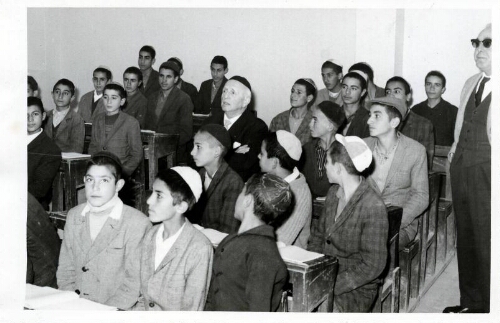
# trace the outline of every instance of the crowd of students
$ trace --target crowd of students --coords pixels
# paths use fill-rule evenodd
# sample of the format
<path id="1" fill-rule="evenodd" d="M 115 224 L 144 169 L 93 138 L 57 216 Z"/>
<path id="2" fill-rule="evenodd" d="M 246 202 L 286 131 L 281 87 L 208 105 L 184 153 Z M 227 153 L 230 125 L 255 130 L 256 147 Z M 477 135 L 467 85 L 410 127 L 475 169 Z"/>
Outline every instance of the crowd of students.
<path id="1" fill-rule="evenodd" d="M 94 90 L 82 96 L 77 108 L 69 107 L 75 96 L 75 85 L 67 79 L 57 81 L 52 92 L 55 108 L 47 113 L 37 95 L 37 81 L 28 76 L 28 190 L 47 211 L 50 201 L 50 187 L 61 161 L 61 152 L 84 152 L 84 122 L 92 122 L 92 136 L 88 150 L 91 155 L 84 178 L 86 202 L 68 211 L 60 253 L 48 253 L 53 274 L 37 280 L 39 263 L 29 262 L 27 281 L 78 292 L 83 297 L 123 309 L 154 310 L 201 310 L 274 311 L 278 308 L 282 290 L 287 280 L 287 269 L 279 254 L 276 242 L 338 257 L 339 271 L 334 290 L 334 312 L 368 312 L 374 302 L 387 258 L 388 223 L 386 206 L 393 205 L 403 208 L 399 245 L 401 249 L 416 238 L 419 217 L 429 205 L 428 170 L 433 168 L 434 144 L 449 146 L 453 145 L 457 108 L 440 97 L 446 91 L 446 77 L 438 71 L 429 71 L 424 80 L 428 99 L 411 109 L 411 85 L 401 76 L 391 77 L 382 89 L 374 84 L 374 70 L 365 62 L 354 63 L 345 74 L 341 63 L 329 59 L 320 67 L 325 89 L 318 90 L 311 78 L 299 78 L 291 87 L 290 108 L 273 118 L 269 127 L 248 108 L 252 97 L 250 81 L 240 75 L 227 79 L 228 61 L 222 56 L 215 56 L 210 64 L 212 79 L 203 82 L 199 89 L 182 79 L 183 67 L 180 58 L 172 58 L 161 64 L 158 71 L 153 70 L 156 53 L 151 45 L 139 49 L 138 67 L 128 67 L 123 74 L 123 85 L 112 81 L 112 71 L 102 66 L 93 71 Z M 133 178 L 142 157 L 141 129 L 180 135 L 177 153 L 179 166 L 159 171 L 149 198 L 147 216 L 123 203 L 118 194 Z M 210 241 L 192 225 L 197 224 L 229 234 L 214 251 Z M 311 229 L 312 199 L 325 199 L 325 208 L 315 228 Z M 199 130 L 193 134 L 193 112 L 209 115 Z M 53 265 L 55 254 L 59 254 L 57 267 Z"/>

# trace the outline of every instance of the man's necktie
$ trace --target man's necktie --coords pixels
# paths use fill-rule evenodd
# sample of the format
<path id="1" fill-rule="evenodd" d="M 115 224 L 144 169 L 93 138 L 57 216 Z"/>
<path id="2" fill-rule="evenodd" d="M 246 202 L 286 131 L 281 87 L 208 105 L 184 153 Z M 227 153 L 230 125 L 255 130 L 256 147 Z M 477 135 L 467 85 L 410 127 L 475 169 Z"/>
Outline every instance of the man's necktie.
<path id="1" fill-rule="evenodd" d="M 489 81 L 491 79 L 487 77 L 483 77 L 483 78 L 477 91 L 475 95 L 475 103 L 476 107 L 479 106 L 482 100 L 483 93 L 484 91 L 485 83 Z"/>

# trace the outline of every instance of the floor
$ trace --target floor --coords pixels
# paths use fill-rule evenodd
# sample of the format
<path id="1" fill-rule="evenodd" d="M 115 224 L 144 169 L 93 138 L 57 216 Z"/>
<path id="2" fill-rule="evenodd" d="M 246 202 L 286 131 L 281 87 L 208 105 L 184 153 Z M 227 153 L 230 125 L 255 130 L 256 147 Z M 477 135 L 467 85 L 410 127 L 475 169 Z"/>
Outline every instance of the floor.
<path id="1" fill-rule="evenodd" d="M 450 306 L 459 305 L 459 301 L 458 272 L 456 254 L 446 269 L 434 283 L 427 292 L 420 300 L 419 304 L 412 313 L 442 313 L 442 311 L 445 307 Z"/>

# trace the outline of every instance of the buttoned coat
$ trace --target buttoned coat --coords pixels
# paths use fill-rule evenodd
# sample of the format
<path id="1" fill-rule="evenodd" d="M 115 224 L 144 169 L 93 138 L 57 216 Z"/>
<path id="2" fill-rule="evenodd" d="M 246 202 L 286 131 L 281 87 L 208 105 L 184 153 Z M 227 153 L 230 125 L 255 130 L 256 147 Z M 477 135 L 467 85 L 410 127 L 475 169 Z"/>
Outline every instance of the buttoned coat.
<path id="1" fill-rule="evenodd" d="M 431 121 L 426 118 L 421 116 L 410 110 L 406 118 L 403 122 L 400 128 L 401 133 L 410 138 L 413 139 L 421 144 L 425 147 L 427 155 L 428 167 L 431 167 L 435 149 L 435 140 L 434 127 Z"/>
<path id="2" fill-rule="evenodd" d="M 405 230 L 412 241 L 416 235 L 418 224 L 417 218 L 425 211 L 429 204 L 429 188 L 428 179 L 427 160 L 425 148 L 419 143 L 412 139 L 400 134 L 400 141 L 395 151 L 393 160 L 388 173 L 384 188 L 381 192 L 375 181 L 369 176 L 368 181 L 372 188 L 379 193 L 386 204 L 402 207 L 403 212 L 400 230 Z M 369 137 L 364 139 L 368 146 L 373 151 L 377 139 L 373 137 Z"/>
<path id="3" fill-rule="evenodd" d="M 300 125 L 295 134 L 295 135 L 300 141 L 302 146 L 303 145 L 310 141 L 312 138 L 309 126 L 309 124 L 312 119 L 312 113 L 310 109 L 308 109 Z M 291 109 L 280 113 L 273 118 L 269 127 L 269 132 L 275 132 L 278 130 L 284 130 L 290 132 L 290 126 L 289 122 Z"/>
<path id="4" fill-rule="evenodd" d="M 145 97 L 149 99 L 155 92 L 160 91 L 161 87 L 159 83 L 159 72 L 153 69 L 152 69 L 146 85 L 146 87 L 144 87 L 144 83 L 140 84 L 139 90 L 143 93 Z"/>
<path id="5" fill-rule="evenodd" d="M 213 256 L 213 247 L 210 241 L 186 219 L 185 226 L 179 236 L 156 270 L 155 267 L 156 237 L 159 228 L 163 223 L 156 225 L 148 231 L 145 237 L 141 254 L 141 295 L 133 310 L 158 310 L 187 311 L 204 310 L 205 303 L 210 281 Z"/>
<path id="6" fill-rule="evenodd" d="M 200 89 L 198 95 L 197 104 L 195 104 L 195 108 L 194 112 L 201 114 L 207 114 L 222 113 L 221 100 L 222 92 L 225 84 L 228 80 L 225 76 L 215 96 L 213 101 L 211 101 L 211 94 L 213 83 L 213 79 L 206 80 L 200 85 Z"/>
<path id="7" fill-rule="evenodd" d="M 156 116 L 156 107 L 161 90 L 152 95 L 148 99 L 148 101 L 144 128 L 146 129 L 155 131 L 159 133 L 172 134 L 179 134 L 179 145 L 185 145 L 192 137 L 193 120 L 192 116 L 193 108 L 193 104 L 189 96 L 184 92 L 175 86 L 174 86 L 166 99 L 159 117 Z"/>
<path id="8" fill-rule="evenodd" d="M 97 116 L 92 126 L 92 136 L 88 151 L 90 155 L 100 151 L 108 151 L 116 155 L 121 161 L 125 175 L 130 176 L 139 165 L 143 157 L 143 150 L 139 123 L 135 118 L 125 113 L 120 111 L 117 119 L 107 137 L 105 131 L 105 114 L 101 114 Z"/>
<path id="9" fill-rule="evenodd" d="M 144 122 L 146 111 L 147 103 L 147 99 L 142 92 L 139 91 L 131 97 L 127 96 L 126 104 L 122 111 L 130 115 L 138 120 L 140 125 L 141 129 L 144 128 Z"/>
<path id="10" fill-rule="evenodd" d="M 44 129 L 48 137 L 52 139 L 58 146 L 62 152 L 74 152 L 81 153 L 83 152 L 85 135 L 85 126 L 83 118 L 73 109 L 69 107 L 69 110 L 58 126 L 55 137 L 53 131 L 53 126 L 54 110 L 52 110 L 48 113 L 48 117 Z"/>
<path id="11" fill-rule="evenodd" d="M 317 230 L 313 230 L 308 247 L 309 250 L 337 257 L 339 264 L 339 268 L 334 289 L 334 301 L 342 312 L 367 312 L 375 299 L 379 277 L 386 265 L 388 251 L 387 246 L 389 226 L 386 207 L 383 200 L 370 186 L 364 178 L 345 206 L 335 221 L 339 199 L 336 195 L 340 186 L 332 186 L 326 197 L 324 210 L 320 217 Z M 371 299 L 355 299 L 360 293 L 364 295 L 371 295 Z"/>
<path id="12" fill-rule="evenodd" d="M 92 112 L 92 105 L 94 98 L 94 91 L 90 91 L 83 95 L 81 98 L 77 108 L 77 111 L 83 119 L 85 123 L 93 123 L 93 119 L 98 115 L 106 112 L 104 102 L 102 97 L 98 100 L 97 105 L 93 113 Z"/>
<path id="13" fill-rule="evenodd" d="M 225 159 L 230 167 L 239 174 L 244 182 L 253 174 L 260 172 L 260 169 L 258 156 L 260 152 L 262 140 L 268 135 L 268 128 L 264 121 L 256 117 L 254 113 L 247 108 L 239 118 L 230 128 L 228 131 L 231 138 L 231 143 L 232 147 L 226 154 Z M 204 124 L 217 124 L 224 125 L 224 114 L 214 114 L 205 120 Z M 245 153 L 236 153 L 236 145 L 247 145 L 251 150 Z"/>
<path id="14" fill-rule="evenodd" d="M 109 217 L 92 243 L 87 215 L 80 214 L 86 205 L 82 204 L 71 209 L 68 213 L 64 230 L 64 236 L 59 259 L 59 266 L 57 272 L 57 281 L 59 289 L 72 291 L 79 290 L 80 296 L 96 302 L 128 310 L 138 300 L 140 285 L 140 247 L 147 229 L 151 228 L 151 223 L 146 216 L 134 208 L 124 205 L 121 217 L 117 220 Z"/>

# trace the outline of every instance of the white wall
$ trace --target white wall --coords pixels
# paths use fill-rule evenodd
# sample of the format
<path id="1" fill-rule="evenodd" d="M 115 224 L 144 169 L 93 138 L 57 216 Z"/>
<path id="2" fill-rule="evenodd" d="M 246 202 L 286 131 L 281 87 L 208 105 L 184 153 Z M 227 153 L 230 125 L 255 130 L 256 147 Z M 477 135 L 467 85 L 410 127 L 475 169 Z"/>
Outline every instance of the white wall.
<path id="1" fill-rule="evenodd" d="M 99 65 L 110 66 L 116 80 L 121 82 L 123 69 L 137 64 L 138 49 L 145 44 L 152 44 L 157 50 L 156 68 L 171 56 L 181 57 L 185 67 L 184 79 L 198 87 L 203 80 L 210 78 L 209 64 L 214 55 L 224 55 L 229 61 L 229 76 L 242 75 L 251 81 L 257 113 L 268 124 L 277 113 L 289 108 L 289 91 L 295 80 L 301 77 L 312 77 L 320 89 L 324 87 L 320 75 L 320 66 L 326 59 L 335 58 L 344 63 L 344 70 L 357 61 L 368 61 L 375 70 L 375 83 L 383 87 L 386 80 L 399 71 L 413 84 L 416 103 L 424 99 L 423 78 L 429 69 L 439 69 L 449 78 L 448 92 L 445 97 L 457 105 L 460 88 L 467 77 L 475 71 L 469 39 L 476 36 L 481 27 L 489 20 L 490 12 L 485 10 L 354 9 L 120 9 L 28 8 L 28 73 L 36 78 L 40 85 L 44 104 L 50 110 L 53 106 L 50 92 L 54 82 L 63 77 L 71 79 L 78 88 L 78 97 L 93 89 L 91 79 L 93 69 Z"/>

